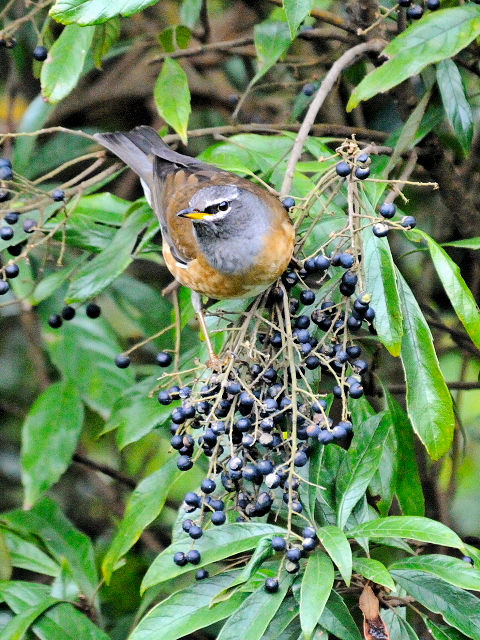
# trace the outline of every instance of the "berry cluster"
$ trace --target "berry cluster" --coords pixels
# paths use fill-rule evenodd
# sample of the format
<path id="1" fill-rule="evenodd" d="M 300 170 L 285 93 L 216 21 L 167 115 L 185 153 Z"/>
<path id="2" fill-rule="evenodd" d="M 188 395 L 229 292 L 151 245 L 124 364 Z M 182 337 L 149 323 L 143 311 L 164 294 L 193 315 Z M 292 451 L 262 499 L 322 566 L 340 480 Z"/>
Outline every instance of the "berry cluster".
<path id="1" fill-rule="evenodd" d="M 60 314 L 53 314 L 49 317 L 48 322 L 49 326 L 54 329 L 59 329 L 62 325 L 64 320 L 69 321 L 75 317 L 76 313 L 76 309 L 74 307 L 66 305 L 62 310 Z M 85 310 L 87 317 L 94 319 L 98 318 L 101 314 L 101 307 L 95 303 L 90 303 L 86 306 Z"/>

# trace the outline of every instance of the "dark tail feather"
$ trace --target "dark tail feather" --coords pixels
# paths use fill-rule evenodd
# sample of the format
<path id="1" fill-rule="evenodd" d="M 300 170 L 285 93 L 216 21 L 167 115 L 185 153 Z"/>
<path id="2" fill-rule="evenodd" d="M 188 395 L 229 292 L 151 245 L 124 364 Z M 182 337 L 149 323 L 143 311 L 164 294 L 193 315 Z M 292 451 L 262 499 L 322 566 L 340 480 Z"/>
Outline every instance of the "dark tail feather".
<path id="1" fill-rule="evenodd" d="M 152 178 L 152 165 L 154 155 L 170 163 L 182 166 L 197 163 L 193 158 L 175 152 L 166 145 L 153 128 L 146 126 L 139 126 L 129 132 L 99 133 L 94 136 L 101 144 L 117 156 L 141 177 L 150 186 Z"/>

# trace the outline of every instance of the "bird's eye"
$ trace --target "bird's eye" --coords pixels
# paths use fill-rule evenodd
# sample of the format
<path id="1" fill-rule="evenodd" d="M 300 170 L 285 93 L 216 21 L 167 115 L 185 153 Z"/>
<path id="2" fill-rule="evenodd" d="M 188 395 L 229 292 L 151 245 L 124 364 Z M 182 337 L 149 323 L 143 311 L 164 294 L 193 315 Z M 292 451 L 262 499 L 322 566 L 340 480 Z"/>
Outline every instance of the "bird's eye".
<path id="1" fill-rule="evenodd" d="M 218 204 L 218 210 L 223 212 L 228 210 L 230 205 L 229 204 L 227 201 L 222 201 L 222 202 Z"/>

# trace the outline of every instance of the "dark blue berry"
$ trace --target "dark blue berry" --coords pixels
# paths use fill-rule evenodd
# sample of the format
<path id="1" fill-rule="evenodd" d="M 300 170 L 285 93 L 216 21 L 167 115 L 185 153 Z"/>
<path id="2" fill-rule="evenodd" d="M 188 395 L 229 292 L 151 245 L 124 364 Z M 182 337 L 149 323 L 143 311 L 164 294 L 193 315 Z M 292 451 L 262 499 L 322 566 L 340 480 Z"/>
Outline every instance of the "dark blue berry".
<path id="1" fill-rule="evenodd" d="M 415 227 L 417 223 L 416 218 L 413 216 L 404 216 L 401 221 L 402 228 L 403 227 L 407 229 L 411 229 Z"/>
<path id="2" fill-rule="evenodd" d="M 13 172 L 11 168 L 12 167 L 4 166 L 0 166 L 0 180 L 12 180 L 13 176 Z"/>
<path id="3" fill-rule="evenodd" d="M 169 405 L 172 401 L 172 399 L 169 394 L 168 391 L 162 390 L 164 391 L 160 391 L 157 397 L 159 403 L 163 405 Z"/>
<path id="4" fill-rule="evenodd" d="M 222 511 L 214 511 L 211 516 L 211 521 L 213 525 L 219 526 L 225 523 L 226 519 L 226 514 Z"/>
<path id="5" fill-rule="evenodd" d="M 316 540 L 313 538 L 309 537 L 302 539 L 302 547 L 305 551 L 310 552 L 314 550 L 316 546 Z"/>
<path id="6" fill-rule="evenodd" d="M 3 295 L 7 293 L 10 289 L 10 285 L 4 280 L 0 280 L 0 295 Z"/>
<path id="7" fill-rule="evenodd" d="M 344 177 L 348 176 L 351 172 L 351 165 L 344 161 L 340 161 L 336 166 L 336 172 L 338 176 L 343 177 Z"/>
<path id="8" fill-rule="evenodd" d="M 25 219 L 23 223 L 23 229 L 25 233 L 29 234 L 34 232 L 37 226 L 37 222 L 35 220 L 31 219 Z"/>
<path id="9" fill-rule="evenodd" d="M 131 361 L 129 357 L 128 356 L 123 354 L 120 354 L 115 357 L 115 365 L 119 368 L 123 369 L 128 367 L 129 366 Z"/>
<path id="10" fill-rule="evenodd" d="M 265 580 L 265 590 L 269 593 L 274 593 L 278 592 L 279 586 L 279 582 L 277 578 L 270 577 Z"/>
<path id="11" fill-rule="evenodd" d="M 362 180 L 367 179 L 370 174 L 370 168 L 368 167 L 357 167 L 355 170 L 355 175 L 357 179 Z"/>
<path id="12" fill-rule="evenodd" d="M 0 202 L 4 202 L 9 200 L 11 197 L 11 196 L 10 192 L 6 189 L 0 189 Z"/>
<path id="13" fill-rule="evenodd" d="M 297 562 L 301 559 L 302 555 L 302 551 L 301 549 L 297 547 L 292 547 L 294 548 L 289 549 L 286 554 L 287 559 L 291 561 L 292 562 Z"/>
<path id="14" fill-rule="evenodd" d="M 192 468 L 193 464 L 193 462 L 190 456 L 184 455 L 182 455 L 178 458 L 177 463 L 177 468 L 181 471 L 187 471 Z"/>
<path id="15" fill-rule="evenodd" d="M 4 217 L 4 221 L 9 224 L 14 224 L 18 222 L 19 217 L 19 213 L 14 211 L 12 212 L 8 212 Z"/>
<path id="16" fill-rule="evenodd" d="M 375 236 L 380 238 L 383 237 L 387 236 L 390 230 L 390 229 L 387 224 L 381 223 L 377 223 L 372 226 L 372 231 Z"/>
<path id="17" fill-rule="evenodd" d="M 175 564 L 179 566 L 184 566 L 188 563 L 187 556 L 182 552 L 177 552 L 176 554 L 175 552 L 173 559 Z"/>
<path id="18" fill-rule="evenodd" d="M 19 268 L 17 264 L 11 264 L 4 267 L 6 277 L 10 279 L 16 278 L 19 274 Z"/>
<path id="19" fill-rule="evenodd" d="M 278 552 L 284 551 L 286 548 L 286 541 L 283 537 L 277 536 L 276 536 L 272 538 L 271 545 L 274 550 Z"/>
<path id="20" fill-rule="evenodd" d="M 318 440 L 320 443 L 325 445 L 331 443 L 334 439 L 334 438 L 331 432 L 327 429 L 323 429 L 318 436 Z"/>
<path id="21" fill-rule="evenodd" d="M 417 20 L 420 19 L 423 15 L 424 11 L 422 6 L 415 4 L 410 6 L 407 10 L 407 17 L 413 20 Z"/>
<path id="22" fill-rule="evenodd" d="M 92 319 L 95 319 L 99 317 L 101 313 L 101 309 L 100 306 L 94 303 L 89 303 L 86 308 L 86 316 Z"/>
<path id="23" fill-rule="evenodd" d="M 200 563 L 201 559 L 201 555 L 199 551 L 195 549 L 192 549 L 186 554 L 187 562 L 196 565 Z"/>
<path id="24" fill-rule="evenodd" d="M 60 315 L 58 314 L 54 314 L 49 317 L 48 322 L 49 326 L 52 328 L 56 329 L 61 327 L 62 325 L 62 319 Z"/>
<path id="25" fill-rule="evenodd" d="M 195 575 L 196 580 L 201 580 L 205 579 L 209 577 L 209 573 L 206 569 L 202 568 L 198 570 L 197 571 Z"/>
<path id="26" fill-rule="evenodd" d="M 316 88 L 314 84 L 310 83 L 309 83 L 305 85 L 304 86 L 302 90 L 302 91 L 305 96 L 310 97 L 315 93 Z"/>
<path id="27" fill-rule="evenodd" d="M 34 59 L 41 62 L 45 61 L 48 55 L 48 50 L 45 46 L 39 45 L 34 48 L 33 53 L 33 55 L 32 53 Z"/>
<path id="28" fill-rule="evenodd" d="M 440 7 L 440 0 L 427 0 L 427 8 L 431 11 L 435 11 L 439 9 Z"/>
<path id="29" fill-rule="evenodd" d="M 172 360 L 172 355 L 166 352 L 161 352 L 157 354 L 156 358 L 156 362 L 159 366 L 163 367 L 167 367 L 171 364 Z"/>
<path id="30" fill-rule="evenodd" d="M 66 192 L 61 189 L 55 189 L 51 194 L 52 199 L 57 202 L 62 202 L 65 198 L 65 193 Z"/>
<path id="31" fill-rule="evenodd" d="M 359 162 L 363 164 L 369 161 L 370 157 L 367 153 L 362 153 L 356 157 L 358 163 Z"/>
<path id="32" fill-rule="evenodd" d="M 308 458 L 307 454 L 303 451 L 299 451 L 295 454 L 294 461 L 294 465 L 297 467 L 302 467 L 306 465 L 308 461 Z"/>
<path id="33" fill-rule="evenodd" d="M 385 202 L 380 206 L 379 211 L 380 215 L 384 217 L 385 218 L 389 219 L 393 218 L 396 212 L 396 207 L 394 203 L 389 202 Z"/>
<path id="34" fill-rule="evenodd" d="M 282 202 L 283 206 L 288 210 L 293 207 L 295 206 L 295 202 L 294 198 L 290 197 L 287 197 L 282 200 Z"/>
<path id="35" fill-rule="evenodd" d="M 300 294 L 300 302 L 305 305 L 312 305 L 315 300 L 315 294 L 313 291 L 309 290 L 303 290 Z"/>
<path id="36" fill-rule="evenodd" d="M 203 535 L 203 530 L 197 525 L 193 524 L 190 528 L 188 532 L 188 534 L 191 538 L 196 540 L 197 539 L 201 538 Z"/>
<path id="37" fill-rule="evenodd" d="M 65 306 L 62 310 L 61 314 L 63 319 L 67 321 L 71 320 L 75 317 L 76 313 L 74 307 L 70 306 Z"/>

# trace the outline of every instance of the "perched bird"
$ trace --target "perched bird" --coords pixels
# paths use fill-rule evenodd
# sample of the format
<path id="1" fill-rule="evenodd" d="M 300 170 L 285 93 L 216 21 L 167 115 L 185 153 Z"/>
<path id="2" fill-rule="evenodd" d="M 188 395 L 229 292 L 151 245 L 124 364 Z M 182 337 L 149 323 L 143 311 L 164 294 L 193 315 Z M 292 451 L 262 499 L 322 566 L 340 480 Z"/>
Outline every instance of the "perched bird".
<path id="1" fill-rule="evenodd" d="M 266 189 L 238 176 L 170 149 L 150 126 L 139 126 L 129 132 L 95 134 L 95 138 L 136 172 L 140 178 L 146 197 L 159 220 L 163 241 L 163 254 L 167 267 L 175 278 L 193 291 L 192 300 L 206 338 L 211 358 L 213 354 L 202 313 L 201 294 L 216 299 L 249 297 L 260 293 L 276 280 L 286 268 L 292 256 L 295 236 L 294 229 L 285 208 L 279 200 Z"/>

